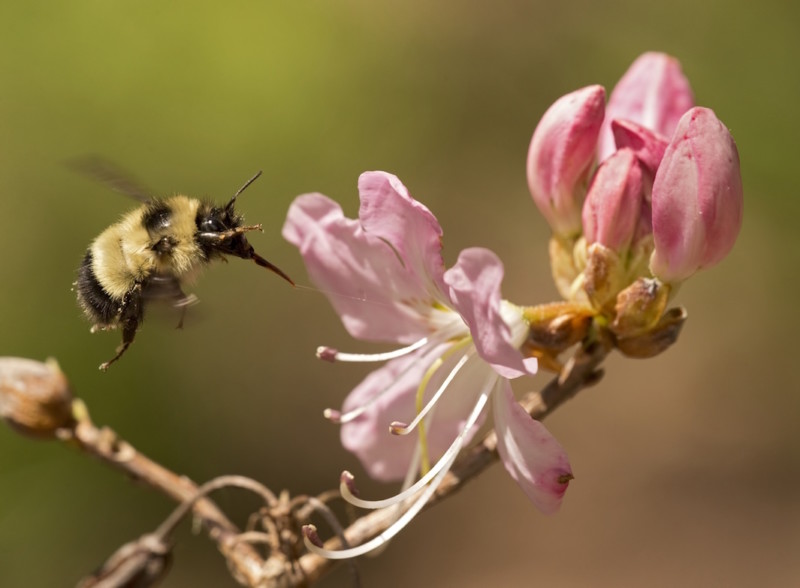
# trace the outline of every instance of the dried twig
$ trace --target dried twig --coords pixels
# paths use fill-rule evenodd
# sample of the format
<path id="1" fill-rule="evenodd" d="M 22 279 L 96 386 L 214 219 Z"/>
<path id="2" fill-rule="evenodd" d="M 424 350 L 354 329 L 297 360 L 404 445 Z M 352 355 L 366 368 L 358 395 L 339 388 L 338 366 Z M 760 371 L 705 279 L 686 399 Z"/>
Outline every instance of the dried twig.
<path id="1" fill-rule="evenodd" d="M 141 574 L 152 581 L 166 573 L 170 548 L 166 536 L 190 509 L 225 558 L 234 578 L 244 585 L 254 587 L 286 587 L 312 584 L 338 563 L 308 552 L 299 557 L 292 555 L 293 549 L 280 549 L 274 538 L 287 530 L 294 535 L 287 542 L 301 544 L 294 530 L 314 511 L 327 512 L 322 502 L 311 497 L 279 498 L 255 481 L 234 476 L 226 476 L 200 486 L 146 457 L 108 428 L 99 428 L 92 423 L 85 405 L 79 400 L 72 400 L 63 377 L 52 364 L 42 368 L 35 367 L 33 374 L 47 383 L 52 375 L 54 384 L 64 388 L 64 402 L 71 402 L 72 413 L 52 435 L 182 504 L 157 530 L 119 548 L 95 576 L 90 577 L 86 586 L 121 587 L 134 575 Z M 540 392 L 530 392 L 521 402 L 533 418 L 541 420 L 582 389 L 595 384 L 603 373 L 597 369 L 614 346 L 606 341 L 597 341 L 580 349 L 560 373 Z M 205 494 L 226 484 L 249 488 L 264 498 L 266 507 L 261 515 L 266 534 L 252 529 L 243 534 Z M 496 435 L 491 431 L 481 442 L 463 453 L 425 507 L 430 507 L 449 497 L 497 460 Z M 360 544 L 387 529 L 395 519 L 395 513 L 383 508 L 360 517 L 344 530 L 334 528 L 337 537 L 328 541 L 325 546 L 331 549 Z M 6 378 L 0 373 L 0 397 L 10 392 L 19 396 L 18 379 Z M 271 547 L 266 560 L 249 541 L 266 543 Z M 4 418 L 19 428 L 12 415 L 2 414 Z M 287 524 L 277 521 L 287 515 L 295 519 Z M 17 367 L 16 362 L 2 365 Z"/>
<path id="2" fill-rule="evenodd" d="M 261 580 L 264 563 L 260 554 L 249 543 L 237 540 L 240 531 L 211 500 L 205 497 L 199 487 L 192 481 L 171 471 L 142 454 L 107 427 L 98 428 L 92 422 L 82 402 L 76 399 L 75 408 L 76 425 L 72 428 L 60 430 L 58 437 L 87 453 L 98 458 L 104 463 L 123 472 L 180 503 L 190 504 L 194 515 L 228 561 L 232 572 L 239 581 L 245 585 L 256 586 Z"/>

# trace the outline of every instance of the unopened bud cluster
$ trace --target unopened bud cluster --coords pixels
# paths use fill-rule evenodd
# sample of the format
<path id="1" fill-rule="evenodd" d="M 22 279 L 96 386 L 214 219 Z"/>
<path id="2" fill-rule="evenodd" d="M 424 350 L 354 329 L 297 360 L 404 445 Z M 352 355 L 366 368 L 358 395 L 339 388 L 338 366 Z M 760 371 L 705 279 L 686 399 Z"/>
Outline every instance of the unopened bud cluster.
<path id="1" fill-rule="evenodd" d="M 550 248 L 552 270 L 557 287 L 567 301 L 589 305 L 599 315 L 607 317 L 613 332 L 624 338 L 655 330 L 665 313 L 670 290 L 697 271 L 718 263 L 731 249 L 741 227 L 743 195 L 737 148 L 728 130 L 711 109 L 695 106 L 691 89 L 676 58 L 660 53 L 647 53 L 638 58 L 616 86 L 606 106 L 604 87 L 593 85 L 563 96 L 546 111 L 533 135 L 527 161 L 528 182 L 533 199 L 553 230 Z"/>

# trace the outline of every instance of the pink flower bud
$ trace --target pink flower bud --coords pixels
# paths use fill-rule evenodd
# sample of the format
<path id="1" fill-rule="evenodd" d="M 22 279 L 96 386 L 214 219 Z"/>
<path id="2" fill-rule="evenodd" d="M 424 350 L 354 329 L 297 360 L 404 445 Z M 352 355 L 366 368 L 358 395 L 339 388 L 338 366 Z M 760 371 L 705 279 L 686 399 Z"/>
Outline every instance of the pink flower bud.
<path id="1" fill-rule="evenodd" d="M 614 251 L 619 252 L 628 248 L 634 236 L 640 216 L 641 204 L 643 197 L 643 180 L 641 167 L 634 151 L 628 148 L 624 148 L 617 151 L 598 168 L 591 183 L 582 212 L 583 228 L 587 244 L 599 243 Z"/>
<path id="2" fill-rule="evenodd" d="M 597 156 L 601 162 L 615 151 L 614 140 L 610 127 L 612 120 L 625 119 L 636 123 L 667 137 L 671 136 L 681 116 L 694 105 L 693 95 L 688 81 L 683 74 L 678 60 L 664 53 L 648 52 L 637 58 L 620 80 L 611 94 L 606 110 L 606 121 L 603 127 Z"/>
<path id="3" fill-rule="evenodd" d="M 604 115 L 605 89 L 596 85 L 581 89 L 561 97 L 546 111 L 533 134 L 527 160 L 527 174 L 530 191 L 536 204 L 556 234 L 566 236 L 579 235 L 581 228 L 581 209 L 585 184 L 590 168 L 594 161 L 597 141 Z"/>
<path id="4" fill-rule="evenodd" d="M 741 226 L 743 202 L 743 194 L 737 148 L 729 131 L 710 109 L 697 107 L 687 112 L 681 119 L 656 175 L 652 193 L 653 227 L 655 248 L 650 263 L 651 272 L 665 282 L 674 282 L 686 279 L 696 271 L 716 264 L 731 250 Z"/>
<path id="5" fill-rule="evenodd" d="M 618 149 L 627 148 L 633 149 L 645 173 L 643 178 L 644 188 L 644 197 L 641 203 L 641 212 L 637 230 L 633 239 L 634 243 L 638 242 L 646 236 L 652 234 L 652 212 L 650 198 L 654 178 L 668 144 L 667 138 L 660 134 L 630 121 L 624 120 L 616 120 L 611 122 L 611 129 Z"/>
<path id="6" fill-rule="evenodd" d="M 651 178 L 655 176 L 668 144 L 668 139 L 662 135 L 633 122 L 625 120 L 616 120 L 611 122 L 611 128 L 617 149 L 631 148 L 640 162 L 650 174 Z"/>

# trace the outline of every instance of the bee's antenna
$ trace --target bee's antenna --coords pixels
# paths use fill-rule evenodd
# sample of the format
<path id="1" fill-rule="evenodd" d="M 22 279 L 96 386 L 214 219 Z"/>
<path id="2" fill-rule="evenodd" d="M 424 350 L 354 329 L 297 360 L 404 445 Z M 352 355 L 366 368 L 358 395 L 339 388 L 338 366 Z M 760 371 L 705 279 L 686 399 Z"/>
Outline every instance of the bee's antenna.
<path id="1" fill-rule="evenodd" d="M 233 207 L 238 196 L 247 188 L 257 179 L 258 179 L 263 172 L 260 170 L 241 187 L 237 191 L 230 200 L 226 206 L 224 210 L 231 210 Z"/>

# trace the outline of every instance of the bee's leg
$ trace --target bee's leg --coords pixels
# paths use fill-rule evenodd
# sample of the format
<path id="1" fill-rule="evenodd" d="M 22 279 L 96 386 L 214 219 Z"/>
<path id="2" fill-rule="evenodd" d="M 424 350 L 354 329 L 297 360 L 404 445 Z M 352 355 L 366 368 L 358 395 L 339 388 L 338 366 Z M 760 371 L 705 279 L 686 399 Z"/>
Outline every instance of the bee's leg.
<path id="1" fill-rule="evenodd" d="M 99 370 L 106 371 L 110 365 L 119 359 L 125 352 L 133 341 L 138 328 L 142 321 L 144 307 L 142 293 L 142 285 L 137 283 L 134 287 L 125 297 L 120 311 L 119 320 L 122 330 L 122 343 L 116 350 L 116 355 L 110 360 L 100 365 Z"/>

